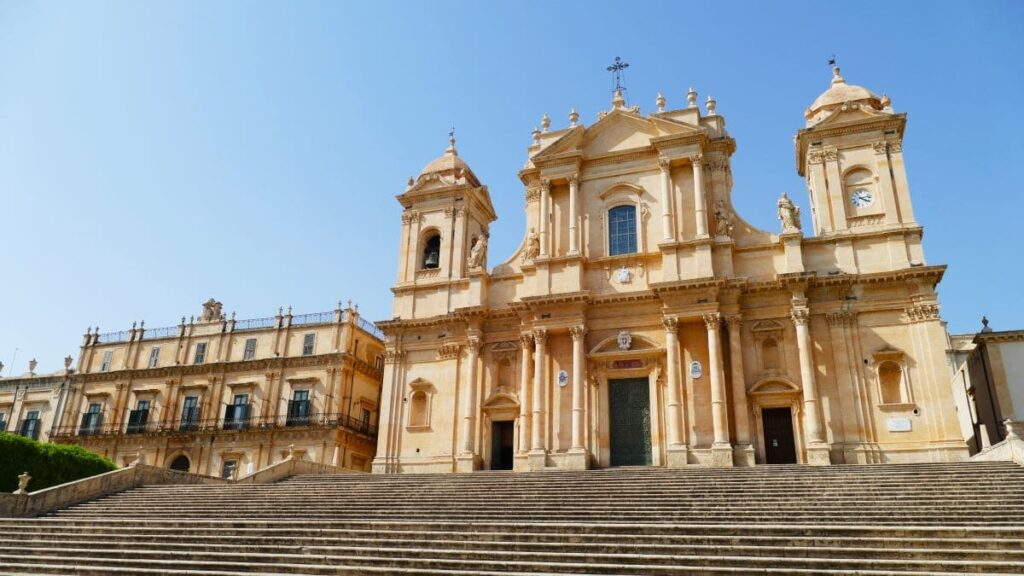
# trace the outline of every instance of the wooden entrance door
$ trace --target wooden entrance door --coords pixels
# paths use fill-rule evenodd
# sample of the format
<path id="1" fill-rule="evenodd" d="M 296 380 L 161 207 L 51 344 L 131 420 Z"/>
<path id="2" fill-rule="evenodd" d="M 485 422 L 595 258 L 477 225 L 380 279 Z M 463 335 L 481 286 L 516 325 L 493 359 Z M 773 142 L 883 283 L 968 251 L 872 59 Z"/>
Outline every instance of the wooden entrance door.
<path id="1" fill-rule="evenodd" d="M 491 470 L 509 470 L 513 469 L 514 442 L 514 421 L 500 421 L 492 423 L 492 437 Z"/>
<path id="2" fill-rule="evenodd" d="M 789 407 L 783 408 L 768 408 L 762 409 L 762 417 L 765 448 L 765 460 L 767 464 L 791 464 L 797 462 L 792 421 L 792 413 Z"/>
<path id="3" fill-rule="evenodd" d="M 609 380 L 609 422 L 610 462 L 611 466 L 634 465 L 648 465 L 652 463 L 649 384 L 647 378 L 631 379 Z"/>

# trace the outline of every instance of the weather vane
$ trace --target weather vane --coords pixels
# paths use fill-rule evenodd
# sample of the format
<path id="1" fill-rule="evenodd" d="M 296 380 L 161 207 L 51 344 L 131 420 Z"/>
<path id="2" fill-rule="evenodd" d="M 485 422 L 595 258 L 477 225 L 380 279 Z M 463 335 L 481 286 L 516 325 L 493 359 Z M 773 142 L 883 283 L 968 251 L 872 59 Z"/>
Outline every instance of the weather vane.
<path id="1" fill-rule="evenodd" d="M 828 61 L 829 66 L 833 67 L 837 66 L 837 62 L 835 54 L 834 53 Z"/>
<path id="2" fill-rule="evenodd" d="M 607 67 L 607 71 L 612 72 L 615 83 L 615 91 L 625 90 L 625 88 L 622 84 L 622 80 L 624 76 L 624 70 L 629 67 L 628 63 L 622 61 L 620 57 L 616 56 L 613 65 Z"/>

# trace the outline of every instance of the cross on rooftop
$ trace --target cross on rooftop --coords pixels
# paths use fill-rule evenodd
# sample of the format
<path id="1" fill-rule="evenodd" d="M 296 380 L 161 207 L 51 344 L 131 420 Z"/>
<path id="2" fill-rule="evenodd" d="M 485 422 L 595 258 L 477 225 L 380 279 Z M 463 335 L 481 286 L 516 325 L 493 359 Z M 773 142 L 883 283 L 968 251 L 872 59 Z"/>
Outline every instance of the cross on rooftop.
<path id="1" fill-rule="evenodd" d="M 620 57 L 616 56 L 613 65 L 607 67 L 607 71 L 612 72 L 615 82 L 615 91 L 625 90 L 621 83 L 624 75 L 624 70 L 629 67 L 628 63 L 622 61 Z"/>

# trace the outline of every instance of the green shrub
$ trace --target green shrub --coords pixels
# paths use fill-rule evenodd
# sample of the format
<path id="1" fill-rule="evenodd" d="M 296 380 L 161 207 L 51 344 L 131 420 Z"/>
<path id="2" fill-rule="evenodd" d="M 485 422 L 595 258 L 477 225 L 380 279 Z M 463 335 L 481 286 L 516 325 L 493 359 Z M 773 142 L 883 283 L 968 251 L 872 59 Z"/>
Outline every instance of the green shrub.
<path id="1" fill-rule="evenodd" d="M 77 446 L 69 445 L 40 443 L 14 434 L 0 433 L 0 491 L 9 493 L 17 489 L 17 476 L 26 470 L 33 478 L 27 487 L 30 492 L 110 471 L 117 468 L 111 461 Z"/>

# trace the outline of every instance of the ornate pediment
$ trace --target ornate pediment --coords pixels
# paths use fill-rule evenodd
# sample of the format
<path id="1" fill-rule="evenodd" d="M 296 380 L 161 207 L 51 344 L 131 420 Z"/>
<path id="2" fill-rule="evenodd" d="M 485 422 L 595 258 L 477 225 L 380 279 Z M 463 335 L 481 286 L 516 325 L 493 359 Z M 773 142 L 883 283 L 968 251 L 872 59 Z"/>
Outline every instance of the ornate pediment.
<path id="1" fill-rule="evenodd" d="M 590 350 L 590 356 L 612 355 L 617 356 L 627 356 L 648 355 L 652 353 L 660 353 L 664 350 L 661 345 L 643 336 L 623 330 L 603 340 Z"/>
<path id="2" fill-rule="evenodd" d="M 594 124 L 586 128 L 580 127 L 571 130 L 530 159 L 536 164 L 562 156 L 581 153 L 584 157 L 595 157 L 612 153 L 651 147 L 652 139 L 670 136 L 698 135 L 705 133 L 701 129 L 667 119 L 654 117 L 645 117 L 629 108 L 613 109 L 605 114 Z"/>

